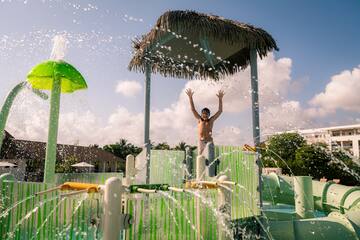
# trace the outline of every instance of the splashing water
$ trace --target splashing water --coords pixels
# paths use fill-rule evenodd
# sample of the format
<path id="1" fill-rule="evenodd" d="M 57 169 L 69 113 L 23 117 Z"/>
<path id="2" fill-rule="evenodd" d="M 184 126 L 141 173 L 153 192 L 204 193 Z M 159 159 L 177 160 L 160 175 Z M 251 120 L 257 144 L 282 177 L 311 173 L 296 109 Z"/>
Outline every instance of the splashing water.
<path id="1" fill-rule="evenodd" d="M 213 213 L 214 217 L 218 220 L 218 222 L 224 231 L 228 238 L 233 239 L 234 239 L 231 227 L 227 224 L 226 217 L 227 217 L 226 214 L 219 211 L 212 200 L 213 199 L 207 198 L 208 197 L 202 195 L 199 191 L 187 189 L 186 192 L 191 194 L 195 197 L 199 199 L 201 204 L 210 208 L 208 209 Z"/>
<path id="2" fill-rule="evenodd" d="M 40 227 L 37 229 L 36 234 L 29 240 L 35 239 L 38 235 L 40 232 L 44 227 L 48 221 L 50 217 L 54 215 L 54 213 L 57 209 L 66 199 L 66 197 L 63 197 L 55 206 L 45 218 L 45 219 L 42 223 Z"/>
<path id="3" fill-rule="evenodd" d="M 0 215 L 0 219 L 6 217 L 7 217 L 7 216 L 11 210 L 15 208 L 22 203 L 35 197 L 37 196 L 33 195 L 31 196 L 30 196 L 13 204 L 13 205 L 4 210 Z"/>
<path id="4" fill-rule="evenodd" d="M 15 237 L 15 233 L 20 226 L 33 215 L 37 213 L 46 203 L 53 201 L 60 197 L 58 194 L 57 196 L 47 199 L 36 204 L 33 209 L 32 209 L 21 219 L 17 222 L 13 230 L 12 231 L 7 233 L 8 237 L 8 238 L 13 239 L 11 238 Z M 16 206 L 23 202 L 27 200 L 29 200 L 32 198 L 25 198 L 25 199 L 19 202 L 14 206 Z M 32 197 L 36 197 L 35 195 L 33 196 L 29 196 Z M 7 212 L 6 214 L 8 214 Z"/>
<path id="5" fill-rule="evenodd" d="M 192 222 L 187 211 L 185 209 L 179 202 L 179 201 L 172 196 L 171 195 L 170 193 L 162 191 L 157 192 L 159 193 L 170 200 L 175 203 L 178 208 L 184 213 L 184 217 L 186 218 L 187 222 L 196 234 L 197 235 L 199 235 L 200 239 L 203 240 L 205 240 L 204 239 L 201 233 L 198 232 L 196 226 Z"/>
<path id="6" fill-rule="evenodd" d="M 82 205 L 85 200 L 89 197 L 88 193 L 83 193 L 79 195 L 77 199 L 77 202 L 71 214 L 70 219 L 73 219 L 73 217 L 78 211 Z M 72 222 L 70 222 L 63 228 L 64 229 L 55 235 L 59 238 L 65 237 L 64 236 L 64 234 L 69 234 L 69 232 L 72 226 Z"/>
<path id="7" fill-rule="evenodd" d="M 50 57 L 50 59 L 57 61 L 63 60 L 65 56 L 67 48 L 67 44 L 69 43 L 65 35 L 56 35 L 53 39 L 53 48 Z"/>

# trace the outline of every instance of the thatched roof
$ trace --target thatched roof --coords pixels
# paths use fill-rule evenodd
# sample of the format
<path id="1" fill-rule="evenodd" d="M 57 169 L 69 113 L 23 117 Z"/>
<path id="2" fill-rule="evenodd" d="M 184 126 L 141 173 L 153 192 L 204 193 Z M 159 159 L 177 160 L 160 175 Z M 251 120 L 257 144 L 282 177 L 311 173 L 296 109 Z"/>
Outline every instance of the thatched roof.
<path id="1" fill-rule="evenodd" d="M 266 56 L 269 51 L 278 50 L 276 43 L 272 36 L 262 29 L 246 24 L 216 16 L 203 14 L 192 11 L 168 11 L 161 16 L 152 30 L 141 39 L 134 41 L 134 55 L 129 65 L 129 69 L 144 72 L 146 64 L 151 64 L 153 73 L 157 72 L 165 76 L 185 78 L 191 79 L 196 78 L 209 78 L 217 79 L 222 76 L 232 74 L 248 66 L 250 59 L 250 49 L 255 48 L 260 57 Z"/>

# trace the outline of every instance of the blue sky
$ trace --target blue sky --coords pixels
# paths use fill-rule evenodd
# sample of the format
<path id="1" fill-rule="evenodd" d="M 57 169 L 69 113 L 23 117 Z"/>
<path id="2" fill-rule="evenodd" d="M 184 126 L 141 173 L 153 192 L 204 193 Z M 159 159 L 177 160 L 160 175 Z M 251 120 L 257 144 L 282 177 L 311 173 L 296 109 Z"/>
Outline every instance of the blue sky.
<path id="1" fill-rule="evenodd" d="M 290 59 L 292 64 L 286 65 L 289 71 L 288 88 L 282 97 L 284 101 L 292 101 L 292 106 L 299 104 L 304 112 L 312 114 L 300 124 L 292 123 L 294 127 L 328 126 L 332 124 L 357 123 L 360 119 L 358 108 L 345 106 L 341 104 L 357 105 L 349 99 L 343 99 L 351 89 L 344 89 L 342 98 L 330 99 L 334 94 L 326 90 L 333 76 L 338 75 L 347 70 L 353 73 L 346 81 L 346 74 L 338 77 L 351 84 L 359 80 L 354 70 L 360 67 L 360 33 L 357 29 L 360 22 L 360 2 L 353 0 L 342 2 L 333 0 L 313 1 L 193 1 L 114 1 L 69 1 L 47 0 L 9 1 L 5 0 L 0 2 L 0 96 L 2 100 L 13 85 L 24 79 L 31 67 L 49 58 L 52 46 L 51 38 L 58 33 L 66 33 L 69 41 L 67 53 L 65 59 L 77 67 L 84 75 L 90 88 L 85 92 L 63 97 L 62 112 L 84 116 L 87 110 L 98 123 L 93 127 L 106 128 L 114 125 L 109 124 L 110 119 L 120 107 L 127 110 L 132 118 L 140 119 L 143 108 L 143 90 L 130 97 L 114 91 L 119 81 L 136 81 L 143 84 L 143 74 L 129 72 L 126 67 L 131 57 L 131 39 L 149 31 L 158 17 L 166 10 L 192 9 L 201 12 L 214 14 L 254 25 L 268 31 L 278 43 L 280 51 L 273 54 L 274 64 L 281 59 Z M 152 110 L 160 114 L 166 114 L 166 109 L 180 104 L 181 94 L 186 84 L 194 84 L 181 79 L 165 79 L 158 75 L 154 75 L 152 87 Z M 249 109 L 241 111 L 225 112 L 218 124 L 218 129 L 230 127 L 234 133 L 240 128 L 242 136 L 248 135 Z M 11 116 L 11 130 L 24 138 L 44 139 L 45 133 L 31 134 L 36 128 L 22 129 L 21 121 L 27 118 L 21 106 L 13 109 L 24 113 Z M 112 139 L 102 140 L 105 142 L 128 136 L 120 131 Z M 323 96 L 310 106 L 309 101 L 322 92 Z M 75 141 L 87 143 L 84 139 L 95 137 L 84 135 Z M 71 142 L 75 140 L 69 136 L 61 136 L 65 142 Z M 324 102 L 337 102 L 330 107 Z M 31 97 L 26 95 L 22 100 L 26 102 Z M 47 109 L 43 103 L 39 108 Z M 155 140 L 161 141 L 161 134 Z M 18 105 L 27 104 L 19 101 Z M 316 112 L 321 117 L 314 117 Z M 103 131 L 97 134 L 108 134 Z"/>

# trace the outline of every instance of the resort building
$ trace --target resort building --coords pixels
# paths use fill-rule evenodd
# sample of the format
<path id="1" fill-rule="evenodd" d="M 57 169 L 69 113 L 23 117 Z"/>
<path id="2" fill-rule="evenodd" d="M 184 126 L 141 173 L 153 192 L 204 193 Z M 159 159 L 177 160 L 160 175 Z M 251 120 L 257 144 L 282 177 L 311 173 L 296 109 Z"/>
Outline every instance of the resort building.
<path id="1" fill-rule="evenodd" d="M 17 139 L 6 131 L 5 132 L 5 136 L 0 154 L 0 163 L 15 164 L 16 167 L 0 167 L 0 174 L 6 172 L 10 172 L 17 177 L 18 180 L 37 181 L 42 181 L 43 175 L 45 154 L 46 150 L 46 143 L 42 142 L 23 140 Z M 74 163 L 78 163 L 85 162 L 92 165 L 91 172 L 116 172 L 123 171 L 125 161 L 109 152 L 105 151 L 100 148 L 95 147 L 79 146 L 73 145 L 57 144 L 57 155 L 56 153 L 57 162 L 65 161 L 71 158 L 73 159 Z"/>
<path id="2" fill-rule="evenodd" d="M 303 136 L 308 143 L 325 143 L 332 149 L 340 149 L 344 150 L 352 155 L 356 158 L 359 158 L 360 154 L 360 124 L 353 125 L 348 125 L 338 126 L 323 128 L 309 129 L 299 130 L 295 131 Z"/>

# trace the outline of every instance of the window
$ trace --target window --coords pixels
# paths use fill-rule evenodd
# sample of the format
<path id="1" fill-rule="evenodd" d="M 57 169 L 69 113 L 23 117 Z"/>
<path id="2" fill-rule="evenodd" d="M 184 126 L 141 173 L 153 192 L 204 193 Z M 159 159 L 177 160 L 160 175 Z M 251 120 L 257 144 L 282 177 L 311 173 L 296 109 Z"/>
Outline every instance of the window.
<path id="1" fill-rule="evenodd" d="M 342 135 L 346 136 L 353 135 L 354 134 L 354 130 L 344 130 L 342 133 Z"/>
<path id="2" fill-rule="evenodd" d="M 343 147 L 346 148 L 347 148 L 351 147 L 352 149 L 353 143 L 352 145 L 352 141 L 344 141 L 343 143 Z"/>
<path id="3" fill-rule="evenodd" d="M 347 131 L 346 130 L 345 135 L 353 135 L 353 132 L 349 130 L 350 131 Z"/>
<path id="4" fill-rule="evenodd" d="M 340 131 L 333 131 L 332 134 L 332 136 L 340 136 Z"/>
<path id="5" fill-rule="evenodd" d="M 343 141 L 343 150 L 344 150 L 350 153 L 351 154 L 353 154 L 353 145 L 352 141 Z"/>
<path id="6" fill-rule="evenodd" d="M 333 141 L 332 140 L 331 145 L 334 150 L 337 150 L 341 148 L 341 142 L 337 141 Z"/>

